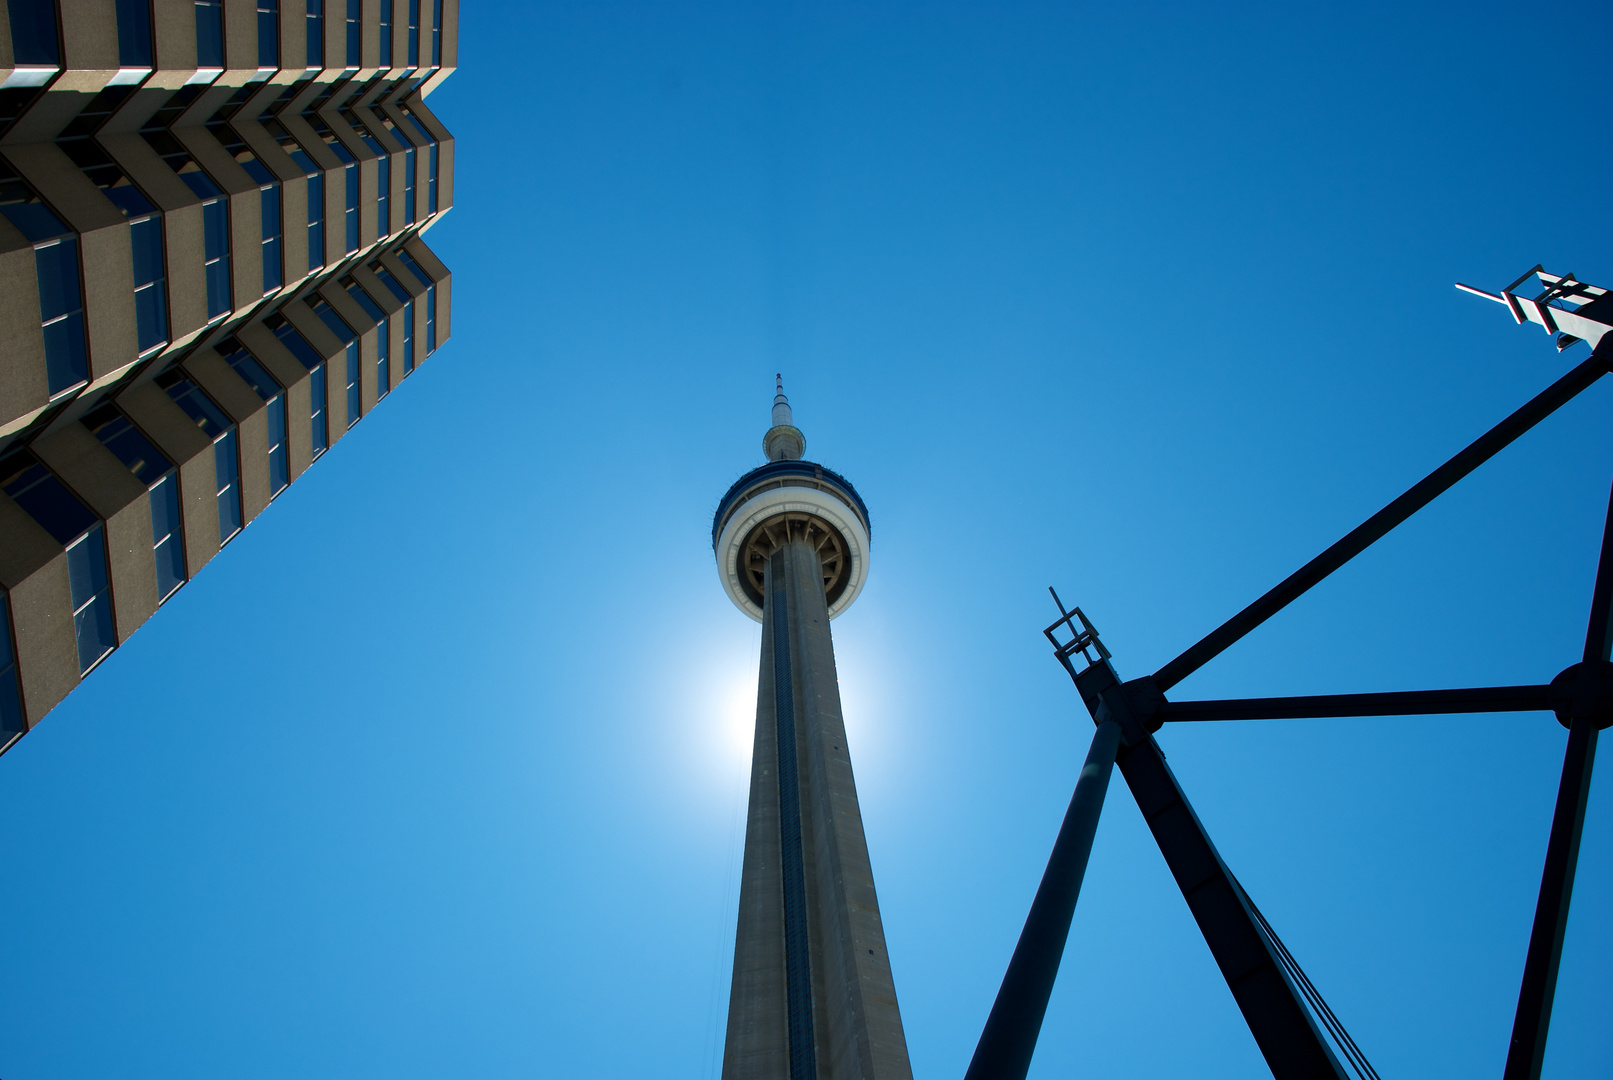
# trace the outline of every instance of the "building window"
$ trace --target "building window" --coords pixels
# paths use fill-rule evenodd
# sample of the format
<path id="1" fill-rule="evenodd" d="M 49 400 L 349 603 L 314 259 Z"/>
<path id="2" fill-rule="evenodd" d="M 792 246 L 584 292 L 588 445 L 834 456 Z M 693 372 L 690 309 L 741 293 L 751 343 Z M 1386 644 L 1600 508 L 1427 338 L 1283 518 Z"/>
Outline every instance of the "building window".
<path id="1" fill-rule="evenodd" d="M 381 0 L 380 4 L 379 25 L 379 66 L 383 68 L 389 68 L 393 66 L 393 34 L 392 30 L 393 6 L 392 0 Z"/>
<path id="2" fill-rule="evenodd" d="M 413 372 L 415 364 L 414 341 L 414 318 L 415 308 L 414 303 L 412 298 L 405 303 L 403 314 L 403 368 L 405 376 Z"/>
<path id="3" fill-rule="evenodd" d="M 239 483 L 239 457 L 236 427 L 226 414 L 189 379 L 176 369 L 158 377 L 157 382 L 204 433 L 212 439 L 214 447 L 220 544 L 225 543 L 241 530 L 243 520 Z"/>
<path id="4" fill-rule="evenodd" d="M 359 250 L 359 182 L 358 167 L 356 163 L 344 166 L 344 176 L 346 203 L 345 210 L 345 228 L 346 252 L 350 254 Z"/>
<path id="5" fill-rule="evenodd" d="M 277 69 L 280 65 L 279 24 L 278 0 L 256 0 L 258 47 L 258 66 L 260 70 Z"/>
<path id="6" fill-rule="evenodd" d="M 411 147 L 404 152 L 404 190 L 403 194 L 404 202 L 405 225 L 413 225 L 416 220 L 416 206 L 415 189 L 417 153 L 415 149 Z"/>
<path id="7" fill-rule="evenodd" d="M 389 196 L 390 190 L 390 156 L 383 152 L 377 161 L 377 202 L 378 238 L 384 238 L 392 233 Z"/>
<path id="8" fill-rule="evenodd" d="M 324 220 L 325 210 L 324 177 L 321 172 L 315 171 L 306 175 L 308 218 L 307 231 L 308 253 L 308 268 L 311 272 L 324 266 Z"/>
<path id="9" fill-rule="evenodd" d="M 56 4 L 51 0 L 11 0 L 9 5 L 11 40 L 14 62 L 18 66 L 60 66 L 60 52 L 57 34 Z"/>
<path id="10" fill-rule="evenodd" d="M 398 259 L 418 280 L 422 286 L 429 288 L 435 284 L 433 280 L 405 248 L 400 247 L 396 253 Z"/>
<path id="11" fill-rule="evenodd" d="M 224 64 L 222 0 L 194 0 L 197 56 L 197 67 L 222 69 Z"/>
<path id="12" fill-rule="evenodd" d="M 370 264 L 371 271 L 387 290 L 401 303 L 407 304 L 412 301 L 412 297 L 380 261 L 376 260 Z"/>
<path id="13" fill-rule="evenodd" d="M 187 579 L 182 535 L 177 471 L 171 462 L 112 405 L 103 405 L 83 418 L 84 425 L 147 487 L 152 525 L 153 549 L 160 603 L 170 597 Z"/>
<path id="14" fill-rule="evenodd" d="M 428 150 L 429 160 L 428 191 L 428 213 L 436 214 L 438 210 L 439 145 L 433 141 Z"/>
<path id="15" fill-rule="evenodd" d="M 432 49 L 432 68 L 439 68 L 441 64 L 441 40 L 443 17 L 443 5 L 442 0 L 433 0 Z"/>
<path id="16" fill-rule="evenodd" d="M 202 206 L 204 234 L 205 277 L 209 320 L 223 316 L 232 309 L 230 259 L 230 237 L 227 199 L 221 196 L 204 202 Z"/>
<path id="17" fill-rule="evenodd" d="M 71 391 L 87 380 L 87 354 L 77 239 L 51 210 L 41 203 L 19 178 L 0 167 L 0 211 L 34 246 L 49 392 L 52 397 Z"/>
<path id="18" fill-rule="evenodd" d="M 436 286 L 432 285 L 427 289 L 426 304 L 426 345 L 425 352 L 428 357 L 435 351 L 437 346 L 436 329 Z"/>
<path id="19" fill-rule="evenodd" d="M 348 426 L 352 426 L 361 416 L 359 341 L 357 334 L 325 300 L 319 299 L 312 306 L 313 311 L 345 345 L 345 365 Z"/>
<path id="20" fill-rule="evenodd" d="M 153 215 L 130 221 L 138 350 L 142 356 L 154 351 L 167 343 L 169 335 L 164 259 L 164 241 L 161 216 Z"/>
<path id="21" fill-rule="evenodd" d="M 266 294 L 279 288 L 284 284 L 282 246 L 282 210 L 280 185 L 274 184 L 260 188 L 262 232 L 262 250 L 263 290 Z"/>
<path id="22" fill-rule="evenodd" d="M 218 350 L 227 362 L 266 404 L 268 432 L 268 450 L 271 499 L 288 486 L 289 480 L 286 440 L 286 401 L 284 389 L 254 357 L 235 338 L 228 338 L 218 346 Z"/>
<path id="23" fill-rule="evenodd" d="M 349 274 L 338 283 L 377 326 L 377 401 L 390 391 L 390 352 L 389 319 L 384 309 Z"/>
<path id="24" fill-rule="evenodd" d="M 120 66 L 127 68 L 152 68 L 153 52 L 149 0 L 116 0 L 116 18 L 118 37 Z"/>
<path id="25" fill-rule="evenodd" d="M 68 565 L 75 632 L 81 674 L 86 674 L 116 646 L 104 534 L 101 524 L 97 523 L 82 537 L 67 548 Z"/>
<path id="26" fill-rule="evenodd" d="M 407 44 L 408 48 L 408 65 L 412 68 L 419 68 L 419 38 L 420 0 L 409 0 Z"/>
<path id="27" fill-rule="evenodd" d="M 307 69 L 323 68 L 324 63 L 324 41 L 323 22 L 324 0 L 306 0 L 306 58 L 305 65 Z"/>
<path id="28" fill-rule="evenodd" d="M 390 319 L 384 316 L 378 326 L 377 337 L 377 399 L 383 398 L 390 391 Z"/>
<path id="29" fill-rule="evenodd" d="M 0 592 L 0 752 L 6 748 L 26 730 L 10 624 L 8 594 Z"/>
<path id="30" fill-rule="evenodd" d="M 19 451 L 0 463 L 0 488 L 60 543 L 67 556 L 80 674 L 87 672 L 116 646 L 105 542 L 101 521 L 28 451 Z"/>
<path id="31" fill-rule="evenodd" d="M 276 314 L 264 323 L 283 345 L 310 373 L 310 408 L 312 457 L 316 458 L 328 448 L 328 424 L 326 410 L 327 383 L 325 360 L 282 315 Z"/>
<path id="32" fill-rule="evenodd" d="M 351 69 L 361 68 L 361 14 L 362 0 L 346 0 L 346 68 Z"/>

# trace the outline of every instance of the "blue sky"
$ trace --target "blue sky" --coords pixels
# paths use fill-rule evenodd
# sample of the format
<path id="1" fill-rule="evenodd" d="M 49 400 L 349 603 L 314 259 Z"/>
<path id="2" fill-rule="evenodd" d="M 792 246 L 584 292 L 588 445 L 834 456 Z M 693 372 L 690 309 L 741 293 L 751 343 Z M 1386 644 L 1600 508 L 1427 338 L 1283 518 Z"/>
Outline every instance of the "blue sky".
<path id="1" fill-rule="evenodd" d="M 873 514 L 872 579 L 835 631 L 851 746 L 915 1075 L 961 1076 L 1039 878 L 1092 728 L 1043 639 L 1049 583 L 1091 615 L 1127 677 L 1151 672 L 1580 360 L 1452 282 L 1498 288 L 1537 262 L 1612 286 L 1604 8 L 1525 12 L 1513 5 L 953 6 L 466 4 L 458 72 L 430 101 L 457 138 L 456 206 L 429 238 L 454 272 L 453 339 L 0 763 L 9 931 L 0 944 L 0 1076 L 31 1077 L 715 1077 L 720 1064 L 759 630 L 725 600 L 711 562 L 709 517 L 721 492 L 759 459 L 774 371 L 783 371 L 811 456 L 853 479 Z M 1159 741 L 1223 854 L 1385 1078 L 1500 1075 L 1566 735 L 1550 716 L 1517 715 L 1228 724 L 1163 731 Z M 1613 458 L 1613 385 L 1597 385 L 1394 534 L 1178 688 L 1182 698 L 1544 682 L 1579 657 Z M 1114 785 L 1031 1076 L 1248 1077 L 1265 1069 L 1125 786 Z M 1545 1072 L 1555 1079 L 1605 1074 L 1613 1052 L 1604 1006 L 1613 994 L 1613 775 L 1605 761 L 1593 788 Z"/>

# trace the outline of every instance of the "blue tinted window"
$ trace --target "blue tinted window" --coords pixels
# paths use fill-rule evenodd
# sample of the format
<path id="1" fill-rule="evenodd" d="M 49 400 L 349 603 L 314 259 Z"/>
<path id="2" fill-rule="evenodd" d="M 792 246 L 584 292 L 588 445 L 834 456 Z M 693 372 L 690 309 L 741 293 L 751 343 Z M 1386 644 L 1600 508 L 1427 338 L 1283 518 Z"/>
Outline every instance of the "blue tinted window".
<path id="1" fill-rule="evenodd" d="M 153 547 L 159 590 L 159 602 L 166 599 L 187 579 L 182 534 L 180 527 L 178 479 L 177 473 L 170 472 L 149 489 L 153 537 Z"/>
<path id="2" fill-rule="evenodd" d="M 52 0 L 10 0 L 9 7 L 13 55 L 17 65 L 60 65 L 55 4 Z"/>
<path id="3" fill-rule="evenodd" d="M 278 68 L 280 60 L 279 35 L 278 0 L 257 0 L 258 65 L 260 69 Z"/>
<path id="4" fill-rule="evenodd" d="M 87 534 L 67 548 L 67 556 L 78 656 L 81 673 L 86 673 L 116 646 L 105 547 L 101 526 L 97 523 Z"/>
<path id="5" fill-rule="evenodd" d="M 320 268 L 324 265 L 324 176 L 318 172 L 306 177 L 308 212 L 308 267 L 310 271 Z"/>
<path id="6" fill-rule="evenodd" d="M 63 546 L 70 544 L 97 522 L 96 516 L 28 451 L 20 451 L 0 461 L 0 488 Z"/>
<path id="7" fill-rule="evenodd" d="M 26 730 L 10 626 L 8 594 L 0 593 L 0 750 Z"/>
<path id="8" fill-rule="evenodd" d="M 382 284 L 399 302 L 407 304 L 413 299 L 408 292 L 386 268 L 383 264 L 378 261 L 371 265 L 371 270 Z"/>
<path id="9" fill-rule="evenodd" d="M 377 205 L 378 237 L 385 237 L 391 233 L 391 222 L 389 196 L 390 188 L 390 157 L 383 154 L 377 161 Z"/>
<path id="10" fill-rule="evenodd" d="M 377 335 L 377 396 L 378 400 L 386 395 L 390 389 L 390 321 L 383 317 L 379 325 L 379 331 Z"/>
<path id="11" fill-rule="evenodd" d="M 143 354 L 166 343 L 169 338 L 164 259 L 164 241 L 161 218 L 150 217 L 131 223 L 131 236 L 138 347 Z"/>
<path id="12" fill-rule="evenodd" d="M 170 397 L 196 424 L 200 430 L 211 438 L 216 439 L 233 427 L 233 422 L 191 380 L 171 371 L 158 379 L 158 384 L 163 387 Z"/>
<path id="13" fill-rule="evenodd" d="M 149 0 L 116 0 L 116 15 L 119 49 L 119 62 L 122 67 L 151 67 L 153 54 Z"/>
<path id="14" fill-rule="evenodd" d="M 261 400 L 269 401 L 280 395 L 282 388 L 263 366 L 232 337 L 221 344 L 218 349 L 228 364 L 252 387 Z"/>
<path id="15" fill-rule="evenodd" d="M 428 288 L 435 284 L 433 280 L 406 249 L 400 247 L 396 253 L 398 259 L 419 281 L 422 285 Z"/>
<path id="16" fill-rule="evenodd" d="M 275 290 L 283 284 L 281 205 L 281 193 L 278 184 L 260 190 L 262 233 L 262 253 L 263 287 L 265 293 Z"/>
<path id="17" fill-rule="evenodd" d="M 313 311 L 336 336 L 345 344 L 354 342 L 357 337 L 356 332 L 322 299 L 318 299 L 311 306 Z"/>
<path id="18" fill-rule="evenodd" d="M 322 365 L 312 370 L 310 377 L 311 425 L 312 456 L 316 458 L 328 448 L 328 428 L 326 408 L 327 388 L 326 367 Z"/>
<path id="19" fill-rule="evenodd" d="M 416 164 L 417 158 L 415 149 L 410 148 L 405 151 L 404 158 L 404 202 L 405 224 L 412 225 L 416 220 L 416 203 L 415 192 Z"/>
<path id="20" fill-rule="evenodd" d="M 386 313 L 352 277 L 346 277 L 339 283 L 344 287 L 348 294 L 369 317 L 373 323 L 379 324 L 385 319 Z"/>
<path id="21" fill-rule="evenodd" d="M 125 182 L 114 186 L 102 188 L 103 192 L 128 218 L 137 218 L 156 213 L 155 207 L 136 189 L 132 185 Z"/>
<path id="22" fill-rule="evenodd" d="M 291 324 L 282 317 L 278 317 L 266 323 L 279 340 L 295 358 L 311 371 L 324 363 L 324 359 Z"/>
<path id="23" fill-rule="evenodd" d="M 67 234 L 70 230 L 48 207 L 37 201 L 0 204 L 0 210 L 24 235 L 31 243 L 37 243 Z"/>
<path id="24" fill-rule="evenodd" d="M 324 58 L 323 15 L 323 0 L 306 0 L 306 68 L 323 68 Z"/>
<path id="25" fill-rule="evenodd" d="M 35 247 L 35 254 L 49 391 L 53 395 L 69 390 L 87 380 L 87 355 L 76 239 L 69 237 Z"/>
<path id="26" fill-rule="evenodd" d="M 83 422 L 106 448 L 145 485 L 150 486 L 173 469 L 173 465 L 157 447 L 120 412 L 108 404 L 84 417 Z"/>
<path id="27" fill-rule="evenodd" d="M 419 67 L 419 40 L 420 0 L 409 0 L 408 17 L 408 63 L 410 67 Z"/>
<path id="28" fill-rule="evenodd" d="M 268 449 L 271 498 L 288 486 L 289 481 L 286 436 L 286 400 L 283 394 L 268 403 Z"/>
<path id="29" fill-rule="evenodd" d="M 441 41 L 443 17 L 443 5 L 442 0 L 433 0 L 432 49 L 432 64 L 433 68 L 441 66 Z"/>
<path id="30" fill-rule="evenodd" d="M 350 253 L 359 250 L 359 183 L 358 168 L 356 164 L 350 164 L 344 167 L 346 203 L 345 214 L 346 238 L 346 251 Z"/>
<path id="31" fill-rule="evenodd" d="M 227 200 L 219 198 L 203 204 L 205 267 L 208 313 L 210 319 L 226 314 L 232 307 L 229 255 L 229 225 Z"/>
<path id="32" fill-rule="evenodd" d="M 380 6 L 379 29 L 379 67 L 390 68 L 393 64 L 392 0 L 381 0 Z"/>
<path id="33" fill-rule="evenodd" d="M 429 147 L 428 200 L 428 213 L 435 214 L 439 211 L 438 188 L 439 164 L 439 145 L 434 143 Z"/>
<path id="34" fill-rule="evenodd" d="M 415 308 L 412 298 L 405 305 L 403 315 L 403 369 L 406 376 L 414 369 L 415 363 L 414 338 L 414 316 Z"/>
<path id="35" fill-rule="evenodd" d="M 180 178 L 203 200 L 219 198 L 223 195 L 222 189 L 208 176 L 195 167 L 184 167 L 179 172 Z"/>
<path id="36" fill-rule="evenodd" d="M 198 67 L 224 67 L 222 4 L 220 0 L 194 0 Z"/>
<path id="37" fill-rule="evenodd" d="M 346 347 L 346 362 L 348 423 L 349 427 L 360 418 L 361 412 L 360 378 L 359 373 L 359 344 L 356 340 L 348 343 Z"/>
<path id="38" fill-rule="evenodd" d="M 236 431 L 233 427 L 214 441 L 216 476 L 219 484 L 217 497 L 219 518 L 219 535 L 221 545 L 242 529 L 243 517 L 240 497 L 238 448 Z"/>
<path id="39" fill-rule="evenodd" d="M 436 288 L 434 285 L 427 290 L 426 305 L 426 355 L 430 356 L 436 349 L 437 345 L 436 332 Z"/>
<path id="40" fill-rule="evenodd" d="M 362 0 L 347 0 L 346 9 L 346 67 L 357 68 L 361 66 L 361 8 Z"/>

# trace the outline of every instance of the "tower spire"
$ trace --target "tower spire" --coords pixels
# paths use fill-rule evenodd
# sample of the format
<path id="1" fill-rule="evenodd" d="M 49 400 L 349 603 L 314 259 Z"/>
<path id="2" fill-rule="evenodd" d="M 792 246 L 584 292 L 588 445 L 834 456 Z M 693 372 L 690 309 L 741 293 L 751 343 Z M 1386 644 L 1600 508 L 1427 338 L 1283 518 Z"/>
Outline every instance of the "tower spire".
<path id="1" fill-rule="evenodd" d="M 804 436 L 800 430 L 793 426 L 793 416 L 791 408 L 782 386 L 782 373 L 776 373 L 776 392 L 773 401 L 771 419 L 773 424 L 764 436 L 764 452 L 769 461 L 798 460 L 804 456 Z"/>

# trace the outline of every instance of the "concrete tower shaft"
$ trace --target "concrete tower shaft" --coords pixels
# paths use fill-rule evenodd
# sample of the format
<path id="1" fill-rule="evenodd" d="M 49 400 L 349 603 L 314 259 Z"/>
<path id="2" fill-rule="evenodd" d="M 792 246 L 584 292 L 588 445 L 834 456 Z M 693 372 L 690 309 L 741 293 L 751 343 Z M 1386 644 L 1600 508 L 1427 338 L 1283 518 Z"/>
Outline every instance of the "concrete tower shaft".
<path id="1" fill-rule="evenodd" d="M 781 542 L 767 559 L 755 742 L 723 1080 L 838 1080 L 907 1079 L 911 1073 L 845 734 L 821 561 L 815 543 L 798 533 Z"/>
<path id="2" fill-rule="evenodd" d="M 723 1071 L 723 1080 L 910 1080 L 911 1075 L 843 723 L 830 620 L 854 600 L 866 577 L 869 538 L 867 508 L 847 480 L 821 466 L 782 456 L 736 481 L 719 505 L 713 524 L 714 549 L 725 590 L 737 606 L 762 623 L 756 728 L 732 986 Z M 797 432 L 780 386 L 769 434 Z"/>

